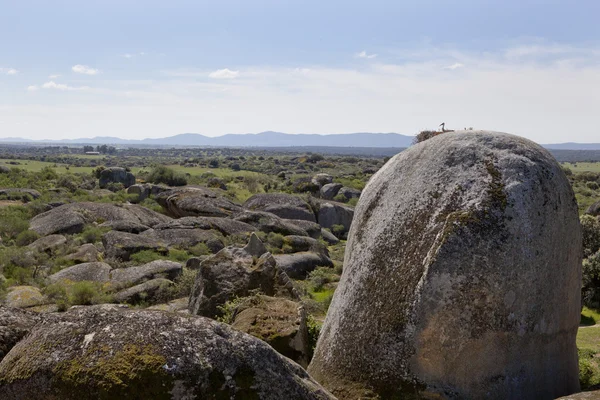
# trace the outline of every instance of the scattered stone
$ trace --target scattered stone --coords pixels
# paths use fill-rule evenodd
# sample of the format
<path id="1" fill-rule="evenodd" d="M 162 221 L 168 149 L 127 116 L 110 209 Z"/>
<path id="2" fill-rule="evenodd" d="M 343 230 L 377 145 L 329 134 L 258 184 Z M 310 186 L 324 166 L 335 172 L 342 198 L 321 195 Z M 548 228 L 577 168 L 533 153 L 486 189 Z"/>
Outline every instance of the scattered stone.
<path id="1" fill-rule="evenodd" d="M 40 252 L 51 251 L 64 245 L 67 241 L 66 237 L 62 235 L 55 234 L 40 238 L 35 241 L 27 246 L 29 248 L 35 251 Z"/>
<path id="2" fill-rule="evenodd" d="M 215 232 L 198 229 L 186 229 L 173 229 L 151 230 L 143 232 L 140 236 L 151 238 L 156 241 L 162 243 L 166 246 L 176 246 L 186 248 L 202 243 L 206 244 L 209 249 L 214 253 L 216 253 L 224 247 L 221 236 Z"/>
<path id="3" fill-rule="evenodd" d="M 177 312 L 185 314 L 189 314 L 188 306 L 189 298 L 187 297 L 172 300 L 167 303 L 159 304 L 148 307 L 147 309 L 152 310 L 159 310 L 171 312 Z"/>
<path id="4" fill-rule="evenodd" d="M 264 193 L 262 194 L 256 194 L 251 197 L 244 203 L 243 207 L 248 210 L 269 212 L 283 219 L 295 219 L 316 222 L 315 214 L 308 203 L 301 198 L 295 195 L 280 193 Z"/>
<path id="5" fill-rule="evenodd" d="M 135 202 L 141 202 L 150 196 L 154 196 L 160 193 L 170 190 L 171 188 L 167 186 L 151 184 L 145 183 L 147 184 L 136 184 L 132 185 L 127 188 L 127 194 L 134 194 L 138 196 Z"/>
<path id="6" fill-rule="evenodd" d="M 388 398 L 418 397 L 551 399 L 579 391 L 577 351 L 575 341 L 580 318 L 581 252 L 581 232 L 576 201 L 570 184 L 560 167 L 550 153 L 531 141 L 511 135 L 479 131 L 445 133 L 413 146 L 392 158 L 367 184 L 357 208 L 357 214 L 349 235 L 343 273 L 322 329 L 309 372 L 341 399 L 377 396 Z"/>
<path id="7" fill-rule="evenodd" d="M 259 257 L 268 252 L 268 251 L 262 242 L 255 233 L 252 233 L 249 240 L 248 244 L 243 248 L 247 253 L 254 257 Z"/>
<path id="8" fill-rule="evenodd" d="M 254 226 L 235 220 L 227 218 L 211 217 L 184 217 L 161 224 L 157 225 L 153 228 L 156 230 L 171 229 L 192 229 L 213 230 L 217 231 L 226 236 L 237 234 L 247 234 L 257 230 Z"/>
<path id="9" fill-rule="evenodd" d="M 321 232 L 322 237 L 328 244 L 333 245 L 339 243 L 339 239 L 328 230 L 322 227 Z"/>
<path id="10" fill-rule="evenodd" d="M 343 195 L 346 199 L 347 201 L 351 199 L 356 198 L 356 199 L 360 198 L 361 192 L 361 191 L 356 189 L 347 187 L 343 187 L 338 191 L 338 195 Z"/>
<path id="11" fill-rule="evenodd" d="M 43 319 L 37 314 L 28 310 L 22 310 L 18 308 L 12 308 L 0 305 L 0 361 L 4 358 L 7 353 L 38 323 Z"/>
<path id="12" fill-rule="evenodd" d="M 245 210 L 232 216 L 234 220 L 243 222 L 253 226 L 260 231 L 267 233 L 273 232 L 285 235 L 293 235 L 308 236 L 308 233 L 297 225 L 290 221 L 281 218 L 271 213 L 259 211 L 253 211 Z"/>
<path id="13" fill-rule="evenodd" d="M 99 261 L 100 257 L 100 253 L 95 245 L 87 243 L 79 247 L 76 252 L 65 257 L 66 259 L 81 263 L 85 263 Z"/>
<path id="14" fill-rule="evenodd" d="M 354 210 L 350 207 L 336 202 L 321 202 L 319 207 L 318 218 L 319 224 L 324 228 L 331 228 L 335 225 L 340 225 L 344 226 L 346 232 L 350 230 L 354 214 Z"/>
<path id="15" fill-rule="evenodd" d="M 333 182 L 333 178 L 331 175 L 324 173 L 320 173 L 315 175 L 312 179 L 312 183 L 319 186 L 319 187 L 323 187 L 325 185 L 330 184 Z"/>
<path id="16" fill-rule="evenodd" d="M 149 303 L 154 303 L 161 300 L 156 298 L 166 291 L 169 287 L 173 285 L 173 282 L 167 279 L 161 278 L 156 278 L 118 292 L 113 295 L 113 299 L 117 302 L 135 304 L 143 301 Z"/>
<path id="17" fill-rule="evenodd" d="M 124 287 L 134 285 L 153 278 L 161 277 L 165 277 L 170 280 L 176 279 L 182 273 L 182 264 L 168 260 L 156 260 L 141 266 L 113 269 L 110 274 L 111 283 L 118 287 Z"/>
<path id="18" fill-rule="evenodd" d="M 109 228 L 113 230 L 138 234 L 147 230 L 151 228 L 138 222 L 129 220 L 121 220 L 117 221 L 113 221 L 105 222 L 98 226 L 103 227 Z"/>

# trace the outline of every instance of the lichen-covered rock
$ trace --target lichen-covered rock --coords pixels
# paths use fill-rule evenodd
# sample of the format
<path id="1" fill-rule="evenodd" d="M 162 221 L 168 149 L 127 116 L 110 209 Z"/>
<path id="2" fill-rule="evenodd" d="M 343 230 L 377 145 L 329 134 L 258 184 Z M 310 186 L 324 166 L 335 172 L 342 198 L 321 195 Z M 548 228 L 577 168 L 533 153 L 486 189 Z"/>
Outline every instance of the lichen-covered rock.
<path id="1" fill-rule="evenodd" d="M 99 187 L 102 189 L 108 187 L 109 183 L 120 183 L 126 188 L 136 183 L 135 182 L 135 176 L 124 168 L 120 167 L 108 167 L 101 171 L 99 179 Z"/>
<path id="2" fill-rule="evenodd" d="M 235 328 L 265 341 L 280 353 L 306 367 L 310 359 L 310 352 L 306 312 L 301 304 L 288 299 L 261 295 L 244 298 L 235 310 L 231 325 Z"/>
<path id="3" fill-rule="evenodd" d="M 115 306 L 104 305 L 73 308 L 55 320 L 47 320 L 36 325 L 27 336 L 16 345 L 0 363 L 0 398 L 16 400 L 60 399 L 64 400 L 93 399 L 250 399 L 279 400 L 283 399 L 316 400 L 334 399 L 298 365 L 280 355 L 268 345 L 258 339 L 206 318 L 151 310 L 132 310 Z"/>
<path id="4" fill-rule="evenodd" d="M 117 221 L 111 221 L 105 222 L 99 225 L 100 227 L 105 228 L 109 228 L 113 230 L 132 233 L 138 234 L 147 230 L 151 228 L 136 221 L 126 220 L 119 220 Z"/>
<path id="5" fill-rule="evenodd" d="M 174 229 L 192 229 L 213 230 L 217 231 L 226 236 L 237 234 L 247 234 L 256 231 L 256 228 L 251 225 L 242 222 L 227 218 L 213 217 L 183 217 L 181 218 L 172 220 L 166 223 L 160 224 L 154 227 L 155 230 Z"/>
<path id="6" fill-rule="evenodd" d="M 548 152 L 531 141 L 511 135 L 479 131 L 440 134 L 397 155 L 372 177 L 362 194 L 348 240 L 343 273 L 326 318 L 309 371 L 322 384 L 342 399 L 357 398 L 373 392 L 384 398 L 419 396 L 437 396 L 442 398 L 549 399 L 579 391 L 577 352 L 575 341 L 580 315 L 581 255 L 581 233 L 576 202 L 569 182 L 558 164 Z"/>
<path id="7" fill-rule="evenodd" d="M 289 252 L 303 252 L 310 251 L 325 254 L 323 255 L 330 256 L 326 245 L 315 239 L 305 236 L 289 235 L 284 237 L 284 244 L 290 247 L 291 251 Z"/>
<path id="8" fill-rule="evenodd" d="M 347 187 L 343 187 L 338 191 L 338 195 L 342 195 L 343 196 L 348 200 L 355 198 L 359 198 L 361 194 L 361 191 L 357 189 Z"/>
<path id="9" fill-rule="evenodd" d="M 38 288 L 31 286 L 14 286 L 9 288 L 6 297 L 5 302 L 8 307 L 22 308 L 26 308 L 41 305 L 47 301 L 45 297 Z"/>
<path id="10" fill-rule="evenodd" d="M 147 280 L 155 278 L 160 276 L 164 276 L 168 279 L 173 280 L 177 278 L 182 272 L 182 264 L 168 260 L 155 260 L 141 266 L 114 269 L 110 274 L 110 279 L 114 286 L 119 287 L 131 286 Z"/>
<path id="11" fill-rule="evenodd" d="M 301 198 L 290 194 L 278 193 L 263 193 L 261 194 L 256 194 L 251 197 L 244 203 L 243 207 L 249 210 L 269 212 L 276 215 L 281 218 L 286 219 L 295 219 L 316 222 L 315 214 L 308 203 Z"/>
<path id="12" fill-rule="evenodd" d="M 333 267 L 333 263 L 332 261 L 325 252 L 316 253 L 311 251 L 304 251 L 290 254 L 279 254 L 274 256 L 274 257 L 279 268 L 283 270 L 290 278 L 302 280 L 306 278 L 308 274 L 318 267 Z"/>
<path id="13" fill-rule="evenodd" d="M 254 246 L 245 249 L 232 247 L 225 248 L 213 256 L 203 261 L 200 265 L 190 297 L 189 309 L 192 314 L 201 315 L 213 318 L 222 315 L 221 306 L 237 297 L 246 297 L 254 290 L 258 290 L 262 293 L 272 296 L 279 293 L 292 298 L 295 294 L 291 288 L 287 287 L 287 280 L 277 266 L 273 256 L 269 253 L 265 253 L 258 257 L 250 252 Z"/>
<path id="14" fill-rule="evenodd" d="M 99 222 L 130 221 L 134 223 L 152 227 L 160 223 L 168 222 L 171 218 L 140 206 L 138 205 L 130 205 L 118 206 L 113 204 L 103 203 L 82 202 L 78 203 L 65 204 L 38 215 L 31 219 L 30 224 L 30 229 L 44 236 L 56 233 L 62 233 L 71 234 L 80 233 L 86 224 L 90 223 Z"/>
<path id="15" fill-rule="evenodd" d="M 147 184 L 134 184 L 127 188 L 127 194 L 133 194 L 138 196 L 135 202 L 141 202 L 150 196 L 153 195 L 153 196 L 163 192 L 172 189 L 167 186 L 150 184 L 146 183 Z"/>
<path id="16" fill-rule="evenodd" d="M 0 306 L 0 361 L 37 323 L 41 321 L 41 316 L 35 312 L 2 306 Z"/>
<path id="17" fill-rule="evenodd" d="M 169 190 L 161 193 L 155 196 L 155 200 L 163 207 L 168 214 L 176 218 L 191 216 L 226 217 L 237 211 L 241 210 L 241 207 L 222 196 L 208 189 L 200 187 L 184 187 Z"/>
<path id="18" fill-rule="evenodd" d="M 83 281 L 91 281 L 103 283 L 110 281 L 110 272 L 112 268 L 110 265 L 102 262 L 88 262 L 86 263 L 78 264 L 64 269 L 48 277 L 49 281 L 53 283 L 64 281 L 78 282 Z"/>
<path id="19" fill-rule="evenodd" d="M 132 254 L 145 250 L 150 250 L 167 255 L 168 250 L 164 242 L 162 242 L 159 238 L 117 231 L 110 231 L 103 235 L 102 240 L 105 250 L 106 256 L 116 258 L 126 261 L 129 260 Z"/>
<path id="20" fill-rule="evenodd" d="M 311 237 L 315 239 L 321 238 L 321 227 L 318 223 L 310 221 L 293 219 L 294 220 L 285 220 L 286 223 L 290 224 L 290 223 L 304 231 Z"/>
<path id="21" fill-rule="evenodd" d="M 311 182 L 320 187 L 324 186 L 325 185 L 330 184 L 333 182 L 333 178 L 331 175 L 324 173 L 320 173 L 313 176 Z"/>
<path id="22" fill-rule="evenodd" d="M 167 246 L 175 246 L 184 248 L 191 247 L 200 243 L 204 243 L 214 253 L 220 250 L 224 247 L 222 240 L 222 236 L 217 232 L 198 229 L 193 229 L 185 228 L 181 229 L 173 228 L 175 229 L 148 230 L 142 233 L 140 236 L 151 238 L 160 242 Z"/>

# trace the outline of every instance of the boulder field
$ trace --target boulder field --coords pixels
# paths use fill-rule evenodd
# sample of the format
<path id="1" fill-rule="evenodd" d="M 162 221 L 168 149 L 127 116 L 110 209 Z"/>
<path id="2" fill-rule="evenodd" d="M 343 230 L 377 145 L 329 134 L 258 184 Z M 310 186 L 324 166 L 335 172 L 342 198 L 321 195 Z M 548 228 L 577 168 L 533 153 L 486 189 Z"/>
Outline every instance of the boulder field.
<path id="1" fill-rule="evenodd" d="M 397 155 L 372 177 L 362 194 L 349 235 L 342 276 L 329 310 L 309 370 L 311 375 L 340 399 L 354 399 L 372 396 L 391 398 L 551 399 L 579 391 L 577 352 L 575 340 L 579 322 L 581 273 L 581 233 L 574 193 L 560 166 L 547 151 L 529 140 L 506 134 L 481 131 L 445 133 L 421 143 Z"/>

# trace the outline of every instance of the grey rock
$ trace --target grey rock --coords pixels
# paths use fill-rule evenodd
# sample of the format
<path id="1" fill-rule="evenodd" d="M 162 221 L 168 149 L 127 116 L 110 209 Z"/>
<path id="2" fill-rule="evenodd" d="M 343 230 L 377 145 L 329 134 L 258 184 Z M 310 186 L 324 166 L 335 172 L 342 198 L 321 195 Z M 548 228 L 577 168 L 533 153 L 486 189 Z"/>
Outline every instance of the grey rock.
<path id="1" fill-rule="evenodd" d="M 185 298 L 180 298 L 172 300 L 167 303 L 159 304 L 148 307 L 147 309 L 152 310 L 159 310 L 171 312 L 177 312 L 187 314 L 189 314 L 188 307 L 189 297 L 183 297 Z"/>
<path id="2" fill-rule="evenodd" d="M 272 255 L 268 252 L 257 258 L 242 248 L 227 247 L 201 263 L 195 281 L 190 297 L 189 307 L 190 313 L 214 318 L 223 314 L 219 307 L 236 297 L 245 297 L 255 290 L 270 296 L 280 293 L 290 296 L 294 295 L 287 286 L 287 280 L 280 278 L 281 273 Z"/>
<path id="3" fill-rule="evenodd" d="M 8 307 L 22 308 L 26 308 L 44 304 L 48 301 L 37 287 L 29 286 L 13 286 L 8 289 L 8 293 L 6 294 L 5 303 Z"/>
<path id="4" fill-rule="evenodd" d="M 136 184 L 132 185 L 127 188 L 127 194 L 133 194 L 137 195 L 136 202 L 141 202 L 150 196 L 154 196 L 160 193 L 170 190 L 171 188 L 167 186 L 151 184 L 145 183 L 147 184 Z"/>
<path id="5" fill-rule="evenodd" d="M 141 266 L 113 269 L 110 274 L 110 280 L 113 285 L 117 287 L 131 286 L 160 276 L 172 280 L 176 279 L 182 272 L 182 264 L 168 260 L 156 260 Z"/>
<path id="6" fill-rule="evenodd" d="M 253 226 L 258 230 L 267 233 L 273 232 L 285 235 L 293 235 L 308 236 L 307 232 L 291 221 L 283 219 L 269 212 L 255 211 L 244 210 L 232 216 L 232 219 L 246 223 Z"/>
<path id="7" fill-rule="evenodd" d="M 169 287 L 173 285 L 173 282 L 167 279 L 161 278 L 156 278 L 118 292 L 113 295 L 113 299 L 117 302 L 135 304 L 143 301 L 149 303 L 155 303 L 161 299 L 157 298 L 166 291 Z"/>
<path id="8" fill-rule="evenodd" d="M 600 398 L 600 390 L 592 390 L 594 391 L 590 391 L 582 392 L 558 398 L 557 400 L 599 400 Z"/>
<path id="9" fill-rule="evenodd" d="M 104 203 L 82 202 L 80 203 L 73 203 L 60 206 L 38 215 L 31 219 L 30 224 L 30 229 L 43 236 L 56 233 L 62 233 L 71 234 L 80 233 L 86 224 L 96 222 L 132 221 L 130 222 L 152 227 L 160 223 L 168 222 L 171 218 L 137 205 L 129 205 L 119 206 L 112 204 Z"/>
<path id="10" fill-rule="evenodd" d="M 141 234 L 138 235 L 125 232 L 111 231 L 103 235 L 102 241 L 105 249 L 105 252 L 108 257 L 112 257 L 127 261 L 129 260 L 132 254 L 145 250 L 150 250 L 167 255 L 168 250 L 164 242 L 154 237 L 144 236 Z"/>
<path id="11" fill-rule="evenodd" d="M 295 219 L 316 222 L 315 214 L 310 206 L 306 201 L 299 197 L 294 195 L 281 193 L 265 193 L 261 194 L 256 194 L 251 197 L 244 203 L 243 207 L 248 210 L 269 212 L 276 215 L 281 218 L 286 219 Z"/>
<path id="12" fill-rule="evenodd" d="M 320 173 L 316 175 L 312 178 L 312 182 L 320 187 L 324 186 L 325 185 L 330 184 L 333 182 L 333 178 L 331 175 L 324 173 Z"/>
<path id="13" fill-rule="evenodd" d="M 329 255 L 327 247 L 322 243 L 315 239 L 305 236 L 289 235 L 284 237 L 284 244 L 290 246 L 293 252 L 305 252 L 310 251 L 323 254 L 327 256 Z"/>
<path id="14" fill-rule="evenodd" d="M 283 254 L 275 255 L 277 266 L 283 270 L 290 278 L 302 280 L 306 278 L 308 274 L 318 267 L 333 267 L 333 261 L 326 255 L 321 253 L 307 252 L 297 252 L 299 253 L 287 254 Z"/>
<path id="15" fill-rule="evenodd" d="M 4 306 L 0 306 L 0 362 L 4 357 L 21 339 L 27 335 L 34 326 L 42 320 L 42 317 L 37 313 L 17 308 L 12 308 Z"/>
<path id="16" fill-rule="evenodd" d="M 338 195 L 342 195 L 348 200 L 355 198 L 360 198 L 361 192 L 361 191 L 356 189 L 347 187 L 343 187 L 338 191 Z"/>
<path id="17" fill-rule="evenodd" d="M 35 326 L 26 337 L 19 342 L 0 363 L 0 398 L 16 400 L 124 398 L 141 399 L 168 399 L 172 400 L 222 398 L 277 400 L 285 399 L 308 400 L 335 399 L 298 365 L 280 355 L 264 342 L 221 323 L 205 318 L 151 310 L 134 310 L 108 305 L 74 308 L 60 315 L 56 321 L 46 321 Z M 108 376 L 106 371 L 117 371 Z"/>
<path id="18" fill-rule="evenodd" d="M 331 200 L 337 195 L 339 191 L 343 186 L 342 184 L 336 183 L 331 183 L 324 185 L 320 190 L 320 194 L 321 198 L 327 200 Z"/>
<path id="19" fill-rule="evenodd" d="M 340 203 L 327 201 L 329 202 L 321 202 L 319 206 L 318 219 L 319 224 L 324 228 L 331 228 L 335 225 L 340 225 L 344 226 L 345 230 L 349 231 L 351 226 L 354 214 L 354 209 Z"/>
<path id="20" fill-rule="evenodd" d="M 95 245 L 87 243 L 88 244 L 84 244 L 77 249 L 76 252 L 65 257 L 68 260 L 72 260 L 81 263 L 85 263 L 99 261 L 100 253 Z"/>
<path id="21" fill-rule="evenodd" d="M 594 216 L 600 216 L 600 201 L 597 201 L 591 205 L 586 209 L 585 213 Z"/>
<path id="22" fill-rule="evenodd" d="M 581 254 L 581 232 L 576 201 L 568 180 L 551 154 L 531 141 L 511 135 L 481 131 L 467 131 L 440 135 L 411 147 L 394 157 L 372 177 L 363 192 L 349 236 L 343 273 L 326 318 L 309 371 L 323 385 L 332 389 L 342 399 L 373 395 L 388 397 L 505 398 L 532 399 L 560 397 L 579 390 L 577 351 L 575 342 L 580 316 Z"/>
<path id="23" fill-rule="evenodd" d="M 161 224 L 157 225 L 153 228 L 156 230 L 171 229 L 192 229 L 215 230 L 226 236 L 241 234 L 247 234 L 257 230 L 255 227 L 246 223 L 227 218 L 215 217 L 183 217 Z"/>
<path id="24" fill-rule="evenodd" d="M 110 272 L 112 268 L 110 265 L 102 262 L 88 262 L 68 267 L 48 277 L 49 281 L 53 283 L 64 281 L 78 282 L 83 281 L 91 281 L 103 283 L 108 282 L 110 278 Z"/>
<path id="25" fill-rule="evenodd" d="M 47 251 L 51 251 L 64 245 L 67 241 L 66 237 L 62 235 L 54 234 L 56 235 L 51 235 L 38 239 L 32 243 L 27 246 L 29 248 L 33 250 L 38 252 Z"/>
<path id="26" fill-rule="evenodd" d="M 205 260 L 211 256 L 200 256 L 198 257 L 192 257 L 187 260 L 185 266 L 185 268 L 192 270 L 198 270 L 200 267 L 201 263 Z"/>
<path id="27" fill-rule="evenodd" d="M 22 196 L 28 196 L 32 199 L 37 199 L 42 196 L 37 190 L 24 188 L 0 188 L 0 195 L 10 200 L 19 200 L 25 198 Z"/>
<path id="28" fill-rule="evenodd" d="M 333 245 L 339 243 L 339 239 L 328 230 L 327 230 L 324 228 L 322 228 L 321 233 L 323 240 L 325 240 L 328 244 Z"/>
<path id="29" fill-rule="evenodd" d="M 212 231 L 207 231 L 200 229 L 174 229 L 150 230 L 143 232 L 140 236 L 151 238 L 167 246 L 175 246 L 183 248 L 189 248 L 203 242 L 214 254 L 224 247 L 221 236 Z"/>
<path id="30" fill-rule="evenodd" d="M 285 223 L 289 225 L 290 224 L 304 231 L 311 237 L 318 240 L 321 236 L 321 227 L 318 223 L 304 220 L 285 220 Z"/>
<path id="31" fill-rule="evenodd" d="M 231 326 L 240 331 L 251 335 L 265 341 L 281 354 L 297 362 L 304 367 L 308 366 L 310 355 L 306 312 L 301 304 L 288 299 L 258 295 L 244 299 L 234 311 L 234 315 Z"/>
<path id="32" fill-rule="evenodd" d="M 248 244 L 243 248 L 247 253 L 254 257 L 259 257 L 268 252 L 262 241 L 261 241 L 255 233 L 252 233 L 249 240 Z"/>
<path id="33" fill-rule="evenodd" d="M 10 172 L 10 168 L 3 165 L 0 165 L 0 173 L 5 174 L 11 173 Z"/>
<path id="34" fill-rule="evenodd" d="M 110 167 L 105 169 L 100 173 L 99 182 L 99 186 L 102 190 L 107 187 L 109 183 L 120 183 L 126 188 L 136 183 L 135 182 L 135 176 L 124 168 L 118 167 Z"/>
<path id="35" fill-rule="evenodd" d="M 237 211 L 242 210 L 240 206 L 206 188 L 187 186 L 189 187 L 177 188 L 155 195 L 155 200 L 161 205 L 170 216 L 177 218 L 191 216 L 226 217 Z"/>
<path id="36" fill-rule="evenodd" d="M 104 222 L 98 226 L 103 227 L 109 228 L 113 230 L 132 233 L 141 233 L 151 228 L 138 222 L 129 220 L 119 220 L 115 221 Z"/>

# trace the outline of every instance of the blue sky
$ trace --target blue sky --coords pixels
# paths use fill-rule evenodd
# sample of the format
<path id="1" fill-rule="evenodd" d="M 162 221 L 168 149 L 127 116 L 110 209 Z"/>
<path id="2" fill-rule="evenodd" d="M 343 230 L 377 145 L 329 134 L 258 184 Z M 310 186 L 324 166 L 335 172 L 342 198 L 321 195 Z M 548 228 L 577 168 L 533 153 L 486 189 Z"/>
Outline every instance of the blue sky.
<path id="1" fill-rule="evenodd" d="M 162 137 L 190 131 L 210 135 L 278 130 L 293 133 L 394 132 L 412 134 L 445 121 L 450 128 L 476 127 L 517 133 L 543 143 L 572 141 L 600 142 L 597 118 L 600 105 L 600 2 L 591 0 L 551 1 L 487 1 L 483 0 L 427 1 L 118 1 L 0 1 L 0 137 L 57 138 L 116 136 L 131 138 Z"/>

